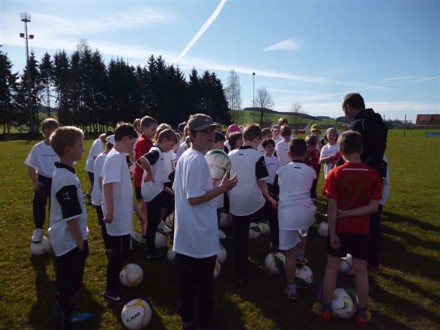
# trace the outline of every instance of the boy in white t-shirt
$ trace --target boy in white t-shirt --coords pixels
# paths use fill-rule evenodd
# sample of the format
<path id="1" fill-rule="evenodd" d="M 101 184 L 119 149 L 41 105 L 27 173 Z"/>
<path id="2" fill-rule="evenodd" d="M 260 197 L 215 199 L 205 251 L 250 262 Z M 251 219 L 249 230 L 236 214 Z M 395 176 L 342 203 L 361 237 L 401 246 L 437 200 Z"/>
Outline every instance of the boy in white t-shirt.
<path id="1" fill-rule="evenodd" d="M 111 252 L 109 245 L 109 241 L 105 223 L 103 219 L 102 204 L 102 178 L 101 174 L 104 163 L 108 153 L 110 152 L 113 147 L 115 143 L 114 135 L 110 135 L 107 139 L 106 145 L 106 149 L 95 159 L 94 168 L 94 179 L 92 199 L 92 204 L 96 209 L 99 225 L 100 223 L 102 237 L 104 242 L 105 253 L 108 257 Z"/>
<path id="2" fill-rule="evenodd" d="M 281 163 L 282 167 L 283 166 L 290 162 L 290 159 L 288 154 L 289 150 L 289 142 L 291 141 L 291 137 L 292 131 L 290 127 L 286 125 L 282 125 L 284 126 L 281 126 L 280 135 L 284 139 L 277 143 L 276 142 L 275 151 L 276 149 L 276 154 Z"/>
<path id="3" fill-rule="evenodd" d="M 49 230 L 51 246 L 55 255 L 56 277 L 55 309 L 56 313 L 56 329 L 71 329 L 71 323 L 88 320 L 92 314 L 74 312 L 74 301 L 77 297 L 82 286 L 85 262 L 89 252 L 87 240 L 88 233 L 87 222 L 87 213 L 83 197 L 81 185 L 73 167 L 74 163 L 81 160 L 84 152 L 83 143 L 84 135 L 83 131 L 75 127 L 66 126 L 58 128 L 51 136 L 51 145 L 53 149 L 60 158 L 60 162 L 55 163 L 55 169 L 52 180 L 50 218 Z"/>
<path id="4" fill-rule="evenodd" d="M 162 209 L 170 210 L 174 210 L 174 191 L 165 185 L 168 180 L 168 176 L 165 170 L 165 154 L 172 150 L 177 141 L 177 137 L 172 129 L 167 128 L 160 131 L 157 137 L 157 143 L 155 143 L 148 153 L 144 154 L 136 163 L 144 169 L 144 173 L 141 187 L 141 191 L 144 202 L 147 203 L 147 209 L 150 211 L 148 216 L 149 220 L 146 233 L 147 247 L 147 259 L 156 259 L 163 256 L 155 249 L 155 236 L 159 225 L 163 219 L 162 217 L 166 214 Z"/>
<path id="5" fill-rule="evenodd" d="M 86 162 L 85 169 L 88 175 L 90 183 L 90 187 L 88 191 L 84 196 L 91 202 L 93 190 L 94 182 L 94 162 L 98 155 L 103 152 L 103 151 L 107 136 L 111 135 L 110 131 L 106 133 L 102 133 L 98 138 L 94 140 L 90 149 Z"/>
<path id="6" fill-rule="evenodd" d="M 336 128 L 332 127 L 327 129 L 324 135 L 324 139 L 328 142 L 321 149 L 319 162 L 324 165 L 324 178 L 326 179 L 329 171 L 334 167 L 340 156 L 337 143 L 338 135 Z"/>
<path id="7" fill-rule="evenodd" d="M 268 175 L 263 155 L 256 149 L 261 142 L 262 134 L 260 126 L 256 124 L 246 126 L 243 132 L 244 145 L 230 152 L 229 154 L 231 165 L 230 173 L 236 175 L 239 183 L 229 192 L 230 210 L 233 220 L 233 229 L 234 263 L 237 281 L 238 286 L 242 286 L 247 282 L 249 265 L 248 256 L 248 239 L 250 223 L 255 213 L 261 209 L 265 203 L 265 197 L 270 203 L 274 209 L 277 204 L 276 200 L 270 196 L 265 179 L 269 176 Z"/>
<path id="8" fill-rule="evenodd" d="M 195 114 L 190 117 L 187 127 L 191 141 L 191 147 L 182 154 L 177 163 L 174 183 L 175 199 L 175 214 L 174 243 L 173 248 L 176 253 L 179 275 L 180 312 L 183 329 L 214 329 L 213 319 L 214 313 L 214 278 L 213 274 L 219 246 L 218 231 L 215 197 L 228 191 L 234 187 L 237 181 L 235 176 L 229 179 L 225 175 L 219 187 L 213 188 L 211 174 L 204 155 L 213 143 L 215 122 L 208 116 L 204 114 Z"/>
<path id="9" fill-rule="evenodd" d="M 279 249 L 285 252 L 285 272 L 287 284 L 286 295 L 289 300 L 295 300 L 297 297 L 295 282 L 297 251 L 297 247 L 303 241 L 303 237 L 306 236 L 308 228 L 313 224 L 315 216 L 316 209 L 310 196 L 310 191 L 313 181 L 316 177 L 316 172 L 305 163 L 307 148 L 306 142 L 302 139 L 293 139 L 289 145 L 289 155 L 292 161 L 278 170 L 279 199 L 278 208 L 279 230 Z"/>
<path id="10" fill-rule="evenodd" d="M 111 251 L 107 267 L 107 272 L 106 291 L 103 293 L 105 298 L 112 301 L 121 301 L 121 297 L 118 290 L 119 280 L 119 274 L 122 268 L 126 255 L 130 248 L 131 234 L 133 230 L 133 209 L 140 218 L 140 211 L 137 206 L 133 201 L 133 193 L 127 160 L 127 156 L 131 151 L 138 137 L 136 132 L 131 124 L 123 123 L 115 129 L 115 143 L 114 147 L 108 154 L 105 160 L 101 174 L 102 178 L 103 196 L 102 207 L 109 240 L 109 247 Z"/>
<path id="11" fill-rule="evenodd" d="M 52 176 L 55 169 L 54 163 L 60 160 L 50 144 L 50 136 L 54 130 L 59 127 L 58 121 L 52 118 L 47 118 L 42 123 L 41 128 L 44 138 L 44 140 L 34 145 L 27 157 L 24 164 L 28 166 L 28 172 L 33 184 L 33 189 L 34 193 L 33 200 L 33 214 L 35 229 L 32 235 L 31 241 L 35 243 L 41 242 L 43 237 L 43 227 L 46 215 L 46 205 L 51 193 L 51 188 Z"/>

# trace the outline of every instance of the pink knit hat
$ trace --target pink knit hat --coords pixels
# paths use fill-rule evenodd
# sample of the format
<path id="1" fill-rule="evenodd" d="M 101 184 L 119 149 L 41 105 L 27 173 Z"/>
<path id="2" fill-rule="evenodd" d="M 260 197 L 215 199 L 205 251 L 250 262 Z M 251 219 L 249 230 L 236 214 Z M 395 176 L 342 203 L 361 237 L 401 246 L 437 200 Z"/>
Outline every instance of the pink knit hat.
<path id="1" fill-rule="evenodd" d="M 232 125 L 228 126 L 227 131 L 228 135 L 230 133 L 238 132 L 241 132 L 241 130 L 239 126 L 235 124 L 230 124 Z"/>

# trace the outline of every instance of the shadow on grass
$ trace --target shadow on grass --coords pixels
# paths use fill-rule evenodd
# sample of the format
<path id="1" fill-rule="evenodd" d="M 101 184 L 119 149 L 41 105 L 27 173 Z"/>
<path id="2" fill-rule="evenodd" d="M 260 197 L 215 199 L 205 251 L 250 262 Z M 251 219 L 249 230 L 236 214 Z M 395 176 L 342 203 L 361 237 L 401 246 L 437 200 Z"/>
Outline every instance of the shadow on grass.
<path id="1" fill-rule="evenodd" d="M 423 222 L 417 219 L 413 218 L 406 217 L 399 214 L 384 211 L 382 217 L 382 221 L 386 223 L 387 221 L 395 223 L 404 224 L 406 224 L 416 226 L 423 230 L 431 232 L 435 232 L 440 233 L 440 226 L 431 224 L 426 222 Z"/>
<path id="2" fill-rule="evenodd" d="M 41 330 L 52 329 L 55 325 L 55 282 L 49 278 L 47 271 L 47 267 L 55 267 L 54 262 L 54 257 L 48 254 L 46 255 L 37 257 L 32 255 L 31 259 L 31 263 L 35 271 L 36 279 L 35 277 L 36 299 L 28 315 L 28 321 L 33 327 L 33 329 Z M 91 312 L 93 316 L 91 320 L 85 322 L 80 324 L 81 329 L 95 329 L 99 328 L 102 312 L 102 307 L 94 298 L 90 291 L 83 287 L 80 293 L 78 301 L 75 302 L 75 306 L 80 311 L 84 311 Z"/>

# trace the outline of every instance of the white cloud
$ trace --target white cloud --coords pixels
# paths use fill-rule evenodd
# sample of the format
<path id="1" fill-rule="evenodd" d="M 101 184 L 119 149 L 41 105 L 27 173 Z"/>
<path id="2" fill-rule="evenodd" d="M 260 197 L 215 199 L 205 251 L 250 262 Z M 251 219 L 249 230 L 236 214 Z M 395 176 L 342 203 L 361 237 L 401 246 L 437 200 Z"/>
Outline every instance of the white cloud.
<path id="1" fill-rule="evenodd" d="M 263 50 L 264 51 L 281 51 L 285 50 L 289 51 L 296 50 L 300 48 L 299 43 L 292 38 L 281 41 L 281 42 L 278 43 L 268 47 Z"/>

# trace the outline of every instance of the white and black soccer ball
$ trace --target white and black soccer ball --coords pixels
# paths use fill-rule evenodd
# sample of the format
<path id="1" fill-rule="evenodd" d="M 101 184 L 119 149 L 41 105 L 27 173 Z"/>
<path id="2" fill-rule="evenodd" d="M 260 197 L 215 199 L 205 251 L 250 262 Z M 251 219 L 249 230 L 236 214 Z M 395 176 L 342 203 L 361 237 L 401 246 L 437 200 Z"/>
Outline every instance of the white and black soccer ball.
<path id="1" fill-rule="evenodd" d="M 260 237 L 260 233 L 261 234 L 259 225 L 256 223 L 250 223 L 249 234 L 249 238 L 252 239 L 257 239 Z"/>
<path id="2" fill-rule="evenodd" d="M 222 243 L 223 242 L 227 239 L 227 237 L 224 231 L 223 231 L 219 229 L 218 233 L 219 235 L 219 239 Z"/>
<path id="3" fill-rule="evenodd" d="M 327 221 L 323 221 L 318 225 L 318 229 L 317 231 L 320 236 L 325 238 L 328 237 L 328 223 Z"/>
<path id="4" fill-rule="evenodd" d="M 227 252 L 223 245 L 220 244 L 219 250 L 217 254 L 217 258 L 220 263 L 222 264 L 226 262 L 227 258 Z"/>
<path id="5" fill-rule="evenodd" d="M 138 249 L 141 245 L 143 240 L 141 234 L 134 231 L 133 231 L 131 235 L 130 246 L 130 250 L 134 250 Z"/>
<path id="6" fill-rule="evenodd" d="M 221 265 L 218 259 L 218 256 L 215 263 L 214 272 L 214 278 L 216 279 L 220 276 L 221 272 L 222 268 L 221 270 Z"/>
<path id="7" fill-rule="evenodd" d="M 31 254 L 35 256 L 39 256 L 44 255 L 50 252 L 51 247 L 49 238 L 48 238 L 45 236 L 43 236 L 42 241 L 37 243 L 33 242 L 31 242 L 30 246 L 30 250 Z"/>
<path id="8" fill-rule="evenodd" d="M 313 280 L 313 273 L 309 266 L 304 266 L 296 269 L 296 272 L 295 283 L 298 288 L 306 288 L 310 286 L 312 284 Z"/>
<path id="9" fill-rule="evenodd" d="M 212 179 L 221 180 L 227 170 L 228 172 L 230 168 L 230 160 L 228 156 L 224 151 L 220 150 L 209 150 L 205 155 L 211 174 Z"/>
<path id="10" fill-rule="evenodd" d="M 131 329 L 136 330 L 145 328 L 151 320 L 152 316 L 152 312 L 151 308 L 147 302 L 141 299 L 135 299 L 128 302 L 123 308 L 121 312 L 121 319 L 124 325 L 127 329 Z"/>
<path id="11" fill-rule="evenodd" d="M 351 254 L 347 254 L 346 256 L 341 258 L 340 271 L 345 273 L 351 270 L 352 270 L 352 258 Z"/>
<path id="12" fill-rule="evenodd" d="M 134 263 L 129 263 L 123 267 L 120 273 L 120 281 L 124 286 L 129 287 L 135 287 L 139 285 L 142 281 L 144 277 L 144 273 L 141 267 L 138 265 Z"/>
<path id="13" fill-rule="evenodd" d="M 258 224 L 260 229 L 260 233 L 263 235 L 270 235 L 270 228 L 268 224 L 264 222 L 261 222 Z"/>
<path id="14" fill-rule="evenodd" d="M 334 292 L 332 299 L 331 307 L 333 315 L 340 318 L 345 319 L 351 318 L 355 314 L 356 308 L 356 300 L 355 296 L 352 292 L 347 290 L 343 288 L 337 288 Z"/>
<path id="15" fill-rule="evenodd" d="M 285 259 L 285 257 L 283 253 L 279 252 L 271 252 L 266 256 L 265 261 L 265 271 L 272 275 L 278 275 L 284 273 Z"/>
<path id="16" fill-rule="evenodd" d="M 168 240 L 167 236 L 159 232 L 156 232 L 155 239 L 155 248 L 158 249 L 166 248 L 168 245 Z"/>
<path id="17" fill-rule="evenodd" d="M 219 222 L 219 226 L 222 227 L 227 226 L 228 224 L 228 214 L 224 212 L 222 212 L 220 213 Z"/>

